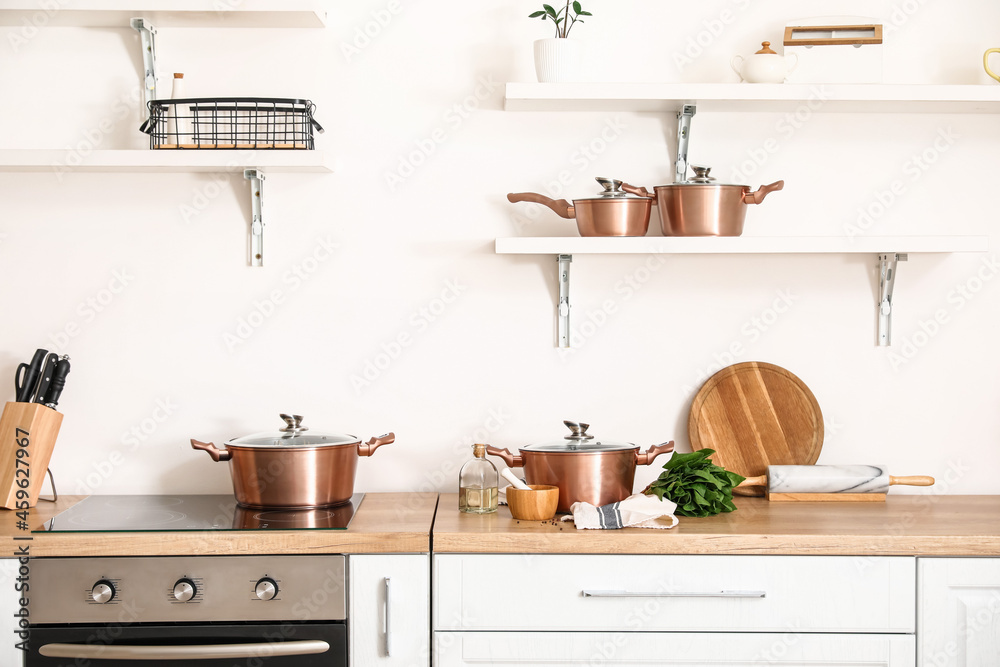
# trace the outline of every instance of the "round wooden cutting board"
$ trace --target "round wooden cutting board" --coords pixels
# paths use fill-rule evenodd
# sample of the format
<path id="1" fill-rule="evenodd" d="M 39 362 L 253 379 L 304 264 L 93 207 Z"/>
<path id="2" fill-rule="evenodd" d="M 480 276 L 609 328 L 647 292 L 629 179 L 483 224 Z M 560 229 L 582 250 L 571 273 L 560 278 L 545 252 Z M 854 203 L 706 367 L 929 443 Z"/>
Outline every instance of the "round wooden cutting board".
<path id="1" fill-rule="evenodd" d="M 768 465 L 811 465 L 817 461 L 823 444 L 824 426 L 821 410 L 811 390 L 796 376 L 784 368 L 764 362 L 746 362 L 729 366 L 709 378 L 694 398 L 689 417 L 688 431 L 692 450 L 712 449 L 716 452 L 712 457 L 713 463 L 746 477 L 766 474 Z M 764 486 L 734 489 L 734 494 L 764 496 Z"/>

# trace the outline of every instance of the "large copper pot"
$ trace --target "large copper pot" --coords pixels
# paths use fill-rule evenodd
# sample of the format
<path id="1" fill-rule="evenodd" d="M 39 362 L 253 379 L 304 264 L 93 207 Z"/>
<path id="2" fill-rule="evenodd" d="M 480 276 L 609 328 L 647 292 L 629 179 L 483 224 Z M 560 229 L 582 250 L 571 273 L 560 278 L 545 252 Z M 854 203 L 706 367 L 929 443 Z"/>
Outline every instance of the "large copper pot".
<path id="1" fill-rule="evenodd" d="M 748 205 L 762 203 L 769 192 L 783 189 L 784 182 L 780 181 L 760 187 L 756 192 L 746 185 L 729 185 L 716 183 L 714 178 L 709 176 L 710 167 L 691 166 L 696 175 L 688 181 L 655 187 L 652 195 L 645 189 L 623 183 L 622 190 L 641 196 L 654 196 L 660 215 L 663 236 L 738 236 L 742 234 Z"/>
<path id="2" fill-rule="evenodd" d="M 596 178 L 605 190 L 600 196 L 592 198 L 574 199 L 572 206 L 566 199 L 554 200 L 538 193 L 513 193 L 506 196 L 511 203 L 530 202 L 541 204 L 550 208 L 563 218 L 576 220 L 580 235 L 585 237 L 598 236 L 643 236 L 647 233 L 653 201 L 653 195 L 631 196 L 621 189 L 623 182 L 612 179 Z"/>
<path id="3" fill-rule="evenodd" d="M 364 443 L 351 434 L 307 433 L 308 428 L 301 426 L 302 416 L 281 414 L 287 426 L 276 432 L 256 434 L 230 440 L 225 445 L 226 449 L 218 449 L 214 444 L 191 440 L 192 448 L 206 451 L 214 461 L 229 461 L 236 500 L 239 506 L 260 509 L 311 509 L 341 505 L 349 502 L 353 493 L 358 457 L 372 455 L 378 447 L 394 442 L 394 433 L 389 433 Z"/>
<path id="4" fill-rule="evenodd" d="M 592 435 L 587 434 L 588 424 L 565 421 L 572 433 L 561 441 L 527 446 L 519 449 L 519 454 L 512 454 L 509 450 L 488 446 L 487 453 L 501 458 L 509 467 L 523 467 L 526 482 L 530 485 L 551 485 L 559 487 L 559 502 L 557 511 L 568 513 L 573 503 L 581 501 L 600 506 L 619 501 L 632 495 L 636 465 L 650 465 L 660 454 L 672 452 L 674 447 L 673 441 L 650 447 L 646 452 L 640 452 L 637 445 L 596 440 Z"/>

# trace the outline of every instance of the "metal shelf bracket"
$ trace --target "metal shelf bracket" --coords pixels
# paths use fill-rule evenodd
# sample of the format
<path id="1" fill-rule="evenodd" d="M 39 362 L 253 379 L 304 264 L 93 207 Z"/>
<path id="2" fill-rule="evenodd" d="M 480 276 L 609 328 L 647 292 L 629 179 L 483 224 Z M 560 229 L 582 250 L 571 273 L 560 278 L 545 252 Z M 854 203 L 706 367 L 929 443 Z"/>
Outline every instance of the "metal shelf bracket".
<path id="1" fill-rule="evenodd" d="M 264 221 L 262 211 L 263 206 L 262 197 L 262 183 L 266 178 L 260 169 L 244 169 L 244 178 L 251 181 L 251 200 L 252 216 L 250 228 L 249 251 L 249 264 L 253 267 L 263 267 L 263 243 Z"/>
<path id="2" fill-rule="evenodd" d="M 878 346 L 891 346 L 892 300 L 898 261 L 907 261 L 909 255 L 896 253 L 878 254 L 880 298 L 877 305 L 878 321 L 877 342 Z"/>
<path id="3" fill-rule="evenodd" d="M 688 156 L 692 118 L 696 113 L 696 103 L 687 103 L 682 106 L 681 110 L 677 112 L 678 125 L 677 140 L 677 153 L 675 163 L 675 174 L 674 183 L 681 183 L 687 180 Z"/>
<path id="4" fill-rule="evenodd" d="M 571 309 L 569 296 L 570 278 L 570 265 L 572 261 L 572 254 L 561 254 L 557 256 L 559 271 L 559 300 L 557 308 L 557 324 L 558 347 L 563 348 L 570 348 L 570 313 Z"/>
<path id="5" fill-rule="evenodd" d="M 142 116 L 148 117 L 148 102 L 157 99 L 156 86 L 157 82 L 155 38 L 157 31 L 155 27 L 141 18 L 133 18 L 129 21 L 131 27 L 139 32 L 141 40 L 143 64 L 144 68 L 144 96 L 143 103 L 146 110 Z"/>

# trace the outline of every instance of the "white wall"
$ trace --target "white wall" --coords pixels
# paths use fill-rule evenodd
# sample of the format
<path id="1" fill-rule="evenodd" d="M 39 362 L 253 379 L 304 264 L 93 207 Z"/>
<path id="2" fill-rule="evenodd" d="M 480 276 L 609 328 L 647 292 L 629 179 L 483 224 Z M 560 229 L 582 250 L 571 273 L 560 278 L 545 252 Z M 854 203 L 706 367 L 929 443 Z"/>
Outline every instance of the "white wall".
<path id="1" fill-rule="evenodd" d="M 229 471 L 188 446 L 189 438 L 218 441 L 279 426 L 278 412 L 298 411 L 310 425 L 368 436 L 394 430 L 398 441 L 359 465 L 359 490 L 456 490 L 456 475 L 473 439 L 511 447 L 562 436 L 562 419 L 588 420 L 597 435 L 649 445 L 673 438 L 684 450 L 691 395 L 736 341 L 745 349 L 734 361 L 761 360 L 785 366 L 812 387 L 828 421 L 822 463 L 887 463 L 892 473 L 938 475 L 940 493 L 998 493 L 1000 279 L 985 281 L 972 300 L 958 304 L 955 288 L 996 272 L 992 254 L 915 255 L 898 270 L 893 348 L 875 348 L 875 258 L 864 256 L 668 256 L 650 272 L 643 256 L 576 256 L 572 269 L 576 326 L 611 299 L 617 310 L 572 354 L 554 348 L 554 259 L 496 255 L 496 236 L 575 234 L 575 226 L 547 210 L 508 204 L 507 191 L 546 191 L 564 169 L 572 176 L 561 197 L 594 194 L 593 176 L 608 175 L 650 186 L 671 181 L 675 118 L 645 113 L 504 113 L 503 82 L 534 80 L 530 44 L 550 31 L 526 17 L 537 5 L 526 0 L 460 2 L 399 0 L 390 22 L 348 59 L 344 46 L 391 4 L 386 0 L 337 3 L 327 30 L 160 29 L 161 72 L 185 71 L 190 95 L 242 94 L 310 97 L 326 130 L 317 143 L 337 156 L 335 175 L 268 174 L 265 186 L 267 268 L 246 267 L 248 188 L 242 178 L 192 174 L 2 174 L 0 232 L 0 378 L 42 345 L 72 356 L 73 368 L 60 408 L 66 416 L 52 466 L 63 493 L 230 492 Z M 778 127 L 782 114 L 698 114 L 690 154 L 726 178 L 772 137 L 781 147 L 747 178 L 753 186 L 784 178 L 787 187 L 748 214 L 746 235 L 839 235 L 897 179 L 906 190 L 865 233 L 876 235 L 942 233 L 990 235 L 995 246 L 1000 123 L 990 115 L 813 115 L 790 137 Z M 589 0 L 594 16 L 574 35 L 590 44 L 594 80 L 736 81 L 727 64 L 734 53 L 750 54 L 765 38 L 778 45 L 784 23 L 804 15 L 856 13 L 881 16 L 887 22 L 886 82 L 996 84 L 981 70 L 981 52 L 999 44 L 1000 5 L 985 0 L 864 2 Z M 130 30 L 47 28 L 14 47 L 20 28 L 3 28 L 0 43 L 0 146 L 22 148 L 143 148 L 139 110 L 128 102 L 139 81 L 138 34 Z M 283 300 L 248 339 L 231 349 L 225 339 L 275 290 Z M 726 11 L 735 17 L 692 63 L 679 68 L 674 58 Z M 352 384 L 402 334 L 412 341 L 365 387 Z M 390 188 L 385 177 L 430 140 L 435 149 L 402 183 Z M 763 332 L 749 333 L 782 292 L 794 295 L 793 305 Z M 118 271 L 129 283 L 97 314 L 84 304 L 103 295 Z M 949 319 L 932 337 L 921 337 L 921 326 L 940 308 Z M 938 159 L 915 179 L 909 160 L 926 150 Z M 459 294 L 430 322 L 420 316 L 451 289 Z M 326 238 L 339 246 L 331 260 L 309 263 Z M 932 149 L 941 132 L 955 137 L 942 153 Z M 295 266 L 316 268 L 304 282 L 291 277 Z M 659 474 L 659 465 L 641 472 L 638 486 Z M 593 159 L 581 158 L 581 145 L 602 148 Z M 636 292 L 622 288 L 625 279 L 645 280 Z M 78 336 L 59 339 L 69 324 L 79 325 Z M 614 142 L 597 141 L 612 126 Z M 476 107 L 459 116 L 454 105 Z"/>

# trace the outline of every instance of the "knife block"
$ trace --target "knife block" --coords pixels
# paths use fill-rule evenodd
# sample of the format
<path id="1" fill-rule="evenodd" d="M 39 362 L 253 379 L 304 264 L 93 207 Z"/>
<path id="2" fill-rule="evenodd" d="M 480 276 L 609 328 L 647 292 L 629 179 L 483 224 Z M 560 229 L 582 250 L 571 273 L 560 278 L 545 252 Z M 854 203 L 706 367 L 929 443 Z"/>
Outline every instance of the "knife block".
<path id="1" fill-rule="evenodd" d="M 41 404 L 21 402 L 7 402 L 0 418 L 0 497 L 3 507 L 9 509 L 24 509 L 23 501 L 28 500 L 27 507 L 34 507 L 38 499 L 63 418 L 62 414 Z M 28 454 L 18 457 L 18 450 L 26 450 Z M 27 484 L 22 486 L 22 480 L 27 480 Z"/>

